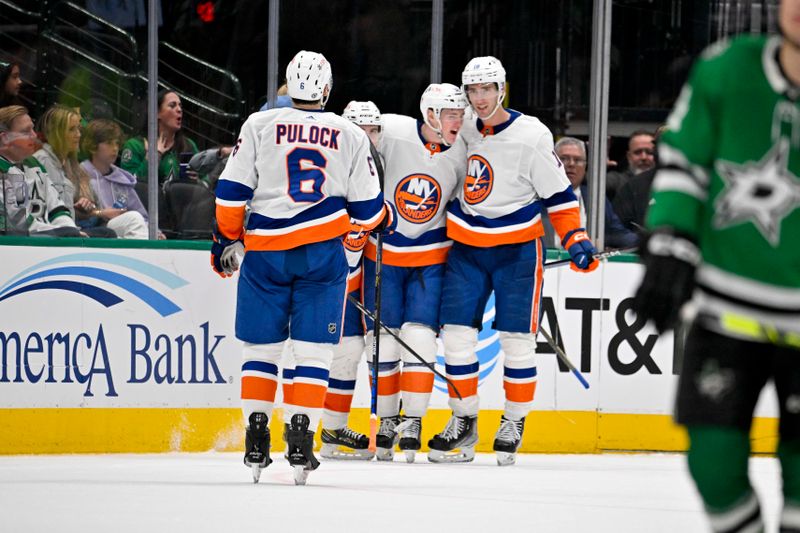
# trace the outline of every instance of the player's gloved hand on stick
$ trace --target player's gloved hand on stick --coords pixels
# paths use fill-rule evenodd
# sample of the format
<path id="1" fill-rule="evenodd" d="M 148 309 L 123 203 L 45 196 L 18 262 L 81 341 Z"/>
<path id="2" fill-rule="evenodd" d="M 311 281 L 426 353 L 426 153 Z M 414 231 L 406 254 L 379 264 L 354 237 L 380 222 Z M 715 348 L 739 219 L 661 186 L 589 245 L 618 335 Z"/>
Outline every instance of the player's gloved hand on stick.
<path id="1" fill-rule="evenodd" d="M 644 277 L 635 295 L 633 307 L 638 316 L 647 320 L 652 320 L 659 334 L 673 328 L 678 320 L 681 307 L 690 298 L 693 291 L 695 270 L 700 260 L 700 252 L 693 239 L 688 235 L 669 229 L 657 230 L 647 237 L 642 247 L 642 259 L 646 269 Z"/>
<path id="2" fill-rule="evenodd" d="M 385 214 L 381 221 L 374 227 L 372 231 L 387 234 L 393 233 L 397 226 L 397 214 L 393 205 L 389 201 L 384 201 L 385 210 Z"/>
<path id="3" fill-rule="evenodd" d="M 211 249 L 211 264 L 214 271 L 223 278 L 231 277 L 239 268 L 239 264 L 238 255 L 244 255 L 244 246 L 242 241 L 238 239 L 234 240 L 226 239 L 220 235 L 215 231 L 213 237 L 213 241 Z"/>
<path id="4" fill-rule="evenodd" d="M 597 252 L 584 228 L 578 228 L 568 232 L 562 240 L 562 246 L 569 254 L 572 262 L 569 267 L 574 271 L 583 272 L 590 272 L 596 269 L 599 265 L 599 261 L 594 258 Z"/>

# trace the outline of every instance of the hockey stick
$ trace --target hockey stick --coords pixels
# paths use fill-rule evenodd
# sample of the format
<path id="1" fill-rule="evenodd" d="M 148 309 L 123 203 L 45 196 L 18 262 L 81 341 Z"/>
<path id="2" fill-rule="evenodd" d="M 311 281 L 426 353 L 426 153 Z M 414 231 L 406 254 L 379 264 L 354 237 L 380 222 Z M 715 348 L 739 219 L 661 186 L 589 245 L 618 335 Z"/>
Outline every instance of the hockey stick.
<path id="1" fill-rule="evenodd" d="M 378 393 L 380 336 L 380 328 L 374 326 L 380 323 L 381 303 L 381 278 L 383 237 L 382 232 L 376 232 L 376 259 L 374 288 L 375 292 L 374 297 L 375 313 L 373 331 L 374 329 L 372 352 L 373 369 L 371 373 L 372 377 L 370 411 L 370 430 L 368 450 L 375 453 L 377 448 L 378 419 L 377 412 Z M 383 191 L 385 172 L 378 151 L 370 140 L 369 145 L 371 155 L 377 171 L 380 187 Z"/>
<path id="2" fill-rule="evenodd" d="M 454 391 L 459 400 L 464 400 L 454 383 L 448 378 L 437 370 L 434 365 L 426 361 L 422 357 L 387 326 L 382 322 L 377 322 L 385 332 L 389 333 L 398 343 L 422 364 L 446 382 Z M 359 300 L 348 294 L 348 300 L 364 315 L 375 322 L 376 318 L 374 314 L 367 309 Z"/>
<path id="3" fill-rule="evenodd" d="M 550 336 L 544 328 L 540 326 L 538 331 L 541 333 L 547 342 L 555 351 L 560 360 L 567 366 L 583 386 L 585 389 L 589 389 L 589 384 L 575 366 L 573 365 L 564 352 L 557 344 L 555 340 Z"/>
<path id="4" fill-rule="evenodd" d="M 612 257 L 620 255 L 624 253 L 630 253 L 638 251 L 638 247 L 631 247 L 626 249 L 612 250 L 598 253 L 593 256 L 594 259 L 600 261 L 604 261 Z M 544 263 L 544 269 L 548 269 L 567 265 L 573 260 L 570 258 L 558 260 Z"/>

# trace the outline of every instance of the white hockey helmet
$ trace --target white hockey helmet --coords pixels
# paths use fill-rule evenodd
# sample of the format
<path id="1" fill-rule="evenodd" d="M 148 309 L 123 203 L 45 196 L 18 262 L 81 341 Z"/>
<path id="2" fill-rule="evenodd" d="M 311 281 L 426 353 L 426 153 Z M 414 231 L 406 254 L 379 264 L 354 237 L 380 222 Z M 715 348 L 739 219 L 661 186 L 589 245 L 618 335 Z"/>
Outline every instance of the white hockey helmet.
<path id="1" fill-rule="evenodd" d="M 325 106 L 332 87 L 332 71 L 329 63 L 322 54 L 303 50 L 297 53 L 287 66 L 286 75 L 288 94 L 292 99 L 308 101 L 321 101 L 321 105 Z M 325 95 L 325 87 L 328 87 L 328 95 Z"/>
<path id="2" fill-rule="evenodd" d="M 382 126 L 381 118 L 381 114 L 377 106 L 371 101 L 350 101 L 344 109 L 342 116 L 348 120 L 360 126 Z"/>
<path id="3" fill-rule="evenodd" d="M 492 116 L 499 108 L 504 98 L 505 94 L 506 71 L 499 60 L 492 56 L 483 56 L 471 59 L 466 65 L 462 74 L 462 88 L 466 95 L 467 90 L 465 86 L 473 84 L 496 83 L 498 87 L 498 97 L 497 104 L 492 112 L 489 116 Z"/>
<path id="4" fill-rule="evenodd" d="M 441 130 L 441 121 L 440 117 L 442 109 L 458 109 L 463 110 L 467 108 L 469 104 L 462 90 L 458 87 L 449 83 L 435 84 L 429 85 L 422 94 L 420 101 L 420 109 L 425 124 L 436 132 L 444 144 L 449 145 L 444 139 Z M 439 123 L 439 128 L 434 127 L 428 120 L 428 109 L 432 110 L 435 118 Z"/>

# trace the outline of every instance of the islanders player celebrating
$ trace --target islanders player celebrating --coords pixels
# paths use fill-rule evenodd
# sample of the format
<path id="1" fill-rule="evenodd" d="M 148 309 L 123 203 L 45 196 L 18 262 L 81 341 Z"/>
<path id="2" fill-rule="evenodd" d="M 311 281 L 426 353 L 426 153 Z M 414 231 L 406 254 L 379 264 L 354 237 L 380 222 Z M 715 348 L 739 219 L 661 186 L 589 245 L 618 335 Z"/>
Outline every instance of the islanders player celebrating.
<path id="1" fill-rule="evenodd" d="M 322 443 L 321 456 L 327 459 L 350 459 L 371 460 L 374 454 L 368 450 L 369 437 L 350 428 L 347 424 L 357 379 L 358 368 L 364 349 L 364 323 L 361 313 L 351 302 L 347 300 L 341 340 L 335 347 L 330 371 L 328 389 L 325 399 L 321 422 L 322 426 L 321 437 Z M 344 243 L 349 269 L 347 284 L 348 295 L 360 301 L 361 297 L 362 272 L 361 265 L 362 252 L 367 240 L 368 232 L 355 223 L 345 238 Z M 376 146 L 379 141 L 382 123 L 380 111 L 372 101 L 351 101 L 344 110 L 342 116 L 360 127 Z"/>
<path id="2" fill-rule="evenodd" d="M 381 317 L 386 326 L 398 333 L 400 338 L 430 365 L 435 363 L 437 348 L 436 338 L 439 327 L 439 307 L 445 262 L 452 242 L 446 236 L 446 207 L 456 192 L 460 178 L 465 174 L 466 146 L 458 136 L 467 104 L 461 89 L 451 84 L 431 84 L 423 93 L 420 104 L 422 120 L 400 115 L 383 114 L 379 151 L 385 162 L 385 197 L 395 208 L 398 222 L 395 232 L 384 237 L 382 260 Z M 391 335 L 380 335 L 380 350 L 377 411 L 382 420 L 377 437 L 377 459 L 392 460 L 396 443 L 405 451 L 407 460 L 411 462 L 420 448 L 421 419 L 426 413 L 435 377 L 430 368 L 406 352 Z M 374 309 L 376 240 L 371 236 L 365 249 L 364 274 L 364 297 L 368 306 Z M 401 397 L 405 419 L 400 418 Z M 371 330 L 366 343 L 371 344 Z"/>
<path id="3" fill-rule="evenodd" d="M 555 153 L 551 132 L 538 120 L 502 106 L 505 93 L 505 71 L 500 61 L 493 57 L 476 57 L 467 64 L 462 75 L 463 88 L 476 117 L 460 130 L 467 147 L 467 173 L 447 216 L 447 234 L 454 242 L 447 261 L 440 312 L 447 375 L 457 386 L 463 399 L 458 399 L 451 388 L 449 401 L 453 414 L 444 430 L 429 441 L 429 460 L 436 462 L 464 462 L 473 460 L 477 434 L 479 364 L 476 354 L 478 329 L 482 326 L 484 309 L 491 292 L 495 292 L 496 312 L 494 326 L 499 332 L 500 344 L 505 355 L 504 370 L 505 409 L 494 443 L 499 465 L 513 464 L 522 439 L 525 418 L 532 406 L 536 386 L 535 337 L 539 326 L 545 252 L 541 212 L 545 208 L 571 259 L 573 269 L 592 271 L 599 264 L 593 257 L 596 251 L 580 222 L 578 204 L 562 165 Z"/>
<path id="4" fill-rule="evenodd" d="M 313 453 L 314 434 L 322 413 L 334 348 L 340 341 L 348 271 L 342 238 L 351 229 L 351 220 L 368 230 L 380 230 L 391 221 L 390 207 L 385 205 L 366 134 L 352 123 L 323 109 L 332 88 L 331 66 L 320 53 L 302 51 L 296 54 L 285 70 L 292 106 L 252 114 L 243 125 L 238 140 L 216 189 L 216 226 L 211 261 L 214 270 L 225 278 L 239 269 L 237 254 L 246 248 L 238 283 L 235 333 L 244 345 L 241 384 L 242 411 L 247 422 L 244 463 L 252 468 L 254 482 L 271 462 L 269 420 L 273 410 L 278 380 L 278 370 L 284 342 L 291 335 L 295 361 L 291 398 L 285 402 L 287 456 L 298 484 L 304 484 L 308 473 L 320 465 Z M 251 211 L 245 227 L 245 208 L 249 201 Z"/>

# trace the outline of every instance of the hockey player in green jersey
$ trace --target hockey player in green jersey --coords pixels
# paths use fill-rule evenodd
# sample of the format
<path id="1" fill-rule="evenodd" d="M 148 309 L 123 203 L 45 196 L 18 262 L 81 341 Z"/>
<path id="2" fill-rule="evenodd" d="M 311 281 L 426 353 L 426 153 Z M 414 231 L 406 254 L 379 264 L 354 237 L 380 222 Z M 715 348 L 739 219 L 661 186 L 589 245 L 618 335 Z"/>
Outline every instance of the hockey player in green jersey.
<path id="1" fill-rule="evenodd" d="M 687 465 L 707 511 L 713 532 L 763 531 L 759 501 L 748 479 L 749 435 L 755 405 L 765 384 L 772 379 L 777 392 L 780 415 L 779 459 L 782 467 L 784 505 L 780 519 L 780 532 L 800 532 L 800 208 L 800 0 L 782 0 L 779 11 L 780 36 L 739 38 L 714 44 L 700 57 L 672 112 L 658 148 L 659 166 L 653 185 L 653 201 L 646 219 L 652 233 L 643 252 L 646 273 L 634 299 L 638 316 L 652 320 L 660 333 L 673 327 L 680 316 L 690 322 L 676 405 L 676 420 L 687 427 L 690 440 Z"/>

